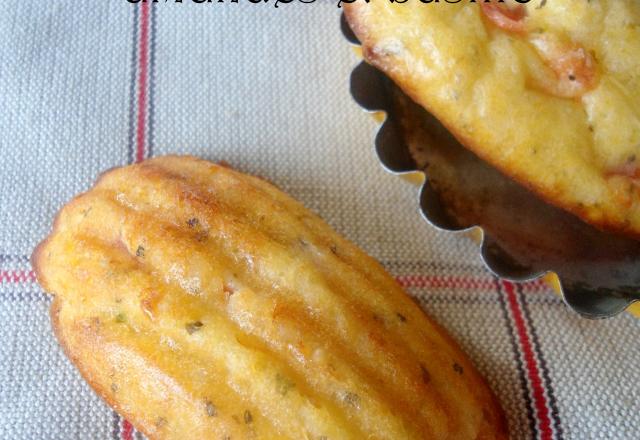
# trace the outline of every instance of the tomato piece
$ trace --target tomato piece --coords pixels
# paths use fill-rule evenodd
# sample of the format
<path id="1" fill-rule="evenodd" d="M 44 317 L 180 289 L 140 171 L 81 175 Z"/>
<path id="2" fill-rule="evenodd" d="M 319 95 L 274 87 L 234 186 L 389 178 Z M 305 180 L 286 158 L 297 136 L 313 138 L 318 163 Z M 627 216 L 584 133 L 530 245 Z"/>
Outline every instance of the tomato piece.
<path id="1" fill-rule="evenodd" d="M 629 178 L 637 182 L 640 178 L 640 169 L 635 161 L 631 161 L 622 165 L 609 170 L 606 174 L 607 177 L 611 177 L 620 176 Z"/>
<path id="2" fill-rule="evenodd" d="M 549 73 L 533 79 L 534 86 L 539 89 L 554 96 L 565 98 L 579 98 L 597 86 L 598 80 L 596 61 L 592 55 L 582 46 L 553 35 L 530 35 L 526 26 L 526 19 L 527 11 L 523 5 L 508 6 L 504 3 L 493 2 L 479 2 L 480 9 L 486 20 L 500 29 L 520 36 L 527 39 L 535 48 L 544 63 L 549 69 Z"/>
<path id="3" fill-rule="evenodd" d="M 518 5 L 514 7 L 509 7 L 499 3 L 485 3 L 480 3 L 480 8 L 483 14 L 488 20 L 490 22 L 499 28 L 508 32 L 519 33 L 525 33 L 526 29 L 525 23 L 526 11 L 523 5 Z"/>
<path id="4" fill-rule="evenodd" d="M 622 165 L 605 170 L 605 176 L 608 181 L 613 194 L 619 203 L 630 209 L 638 197 L 640 186 L 640 170 L 635 160 L 635 155 L 633 160 L 628 161 Z"/>
<path id="5" fill-rule="evenodd" d="M 555 77 L 550 80 L 541 80 L 540 84 L 544 90 L 556 96 L 566 98 L 578 98 L 596 87 L 598 83 L 597 64 L 592 54 L 583 47 L 575 43 L 562 41 L 557 38 L 544 35 L 529 39 L 534 46 L 546 65 L 553 71 Z"/>

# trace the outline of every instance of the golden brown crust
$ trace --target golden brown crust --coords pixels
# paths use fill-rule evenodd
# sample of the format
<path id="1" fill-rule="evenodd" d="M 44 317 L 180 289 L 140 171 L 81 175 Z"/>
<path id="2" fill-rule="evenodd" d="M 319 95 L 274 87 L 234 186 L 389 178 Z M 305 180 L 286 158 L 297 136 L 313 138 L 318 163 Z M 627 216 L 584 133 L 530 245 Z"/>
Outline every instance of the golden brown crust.
<path id="1" fill-rule="evenodd" d="M 640 239 L 640 196 L 635 176 L 611 178 L 620 161 L 636 155 L 639 127 L 630 108 L 638 105 L 637 85 L 640 75 L 604 49 L 618 45 L 627 37 L 628 43 L 627 54 L 640 49 L 637 32 L 626 37 L 615 33 L 618 21 L 637 22 L 640 18 L 640 7 L 631 1 L 605 2 L 565 6 L 566 15 L 575 12 L 599 24 L 606 16 L 610 23 L 588 26 L 604 28 L 602 34 L 591 35 L 567 24 L 566 28 L 557 27 L 557 17 L 527 5 L 536 25 L 547 25 L 547 34 L 584 41 L 585 46 L 598 54 L 600 79 L 597 87 L 579 99 L 561 99 L 529 88 L 527 66 L 536 64 L 534 51 L 523 36 L 492 29 L 483 22 L 478 4 L 443 5 L 392 5 L 374 0 L 369 4 L 356 3 L 345 5 L 345 16 L 362 45 L 364 59 L 391 77 L 406 94 L 436 117 L 468 149 L 548 202 L 572 213 L 596 227 Z M 622 114 L 619 122 L 602 116 L 615 112 Z M 563 0 L 552 3 L 560 9 L 569 1 Z M 449 92 L 452 98 L 442 98 Z"/>
<path id="2" fill-rule="evenodd" d="M 504 417 L 496 399 L 468 359 L 438 325 L 427 319 L 379 264 L 332 231 L 324 222 L 273 186 L 261 180 L 191 157 L 167 156 L 105 173 L 91 190 L 75 198 L 60 211 L 51 234 L 33 253 L 33 266 L 45 290 L 56 295 L 51 311 L 53 328 L 62 347 L 94 391 L 151 439 L 194 438 L 355 438 L 507 438 Z"/>
<path id="3" fill-rule="evenodd" d="M 57 298 L 54 298 L 50 310 L 50 315 L 53 332 L 64 353 L 72 362 L 76 367 L 83 378 L 94 391 L 99 396 L 111 407 L 127 419 L 131 419 L 134 414 L 128 414 L 118 408 L 117 402 L 99 382 L 95 381 L 83 362 L 83 358 L 76 356 L 74 351 L 70 349 L 61 325 L 59 315 L 61 307 Z M 150 439 L 149 432 L 145 431 L 145 426 L 137 426 L 137 429 Z"/>

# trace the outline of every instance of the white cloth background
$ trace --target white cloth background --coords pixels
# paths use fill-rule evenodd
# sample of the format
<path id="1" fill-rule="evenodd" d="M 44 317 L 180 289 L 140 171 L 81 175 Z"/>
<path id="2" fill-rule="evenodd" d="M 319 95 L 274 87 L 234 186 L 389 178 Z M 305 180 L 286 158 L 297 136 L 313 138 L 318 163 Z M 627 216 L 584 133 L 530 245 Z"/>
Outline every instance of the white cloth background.
<path id="1" fill-rule="evenodd" d="M 76 193 L 88 188 L 100 171 L 151 154 L 188 153 L 214 160 L 224 159 L 241 170 L 265 176 L 324 217 L 335 228 L 384 263 L 431 314 L 460 341 L 498 394 L 508 415 L 512 438 L 637 439 L 640 426 L 640 367 L 640 323 L 627 314 L 601 323 L 575 317 L 543 284 L 535 283 L 519 288 L 496 281 L 482 266 L 475 244 L 463 236 L 440 232 L 426 225 L 417 211 L 417 188 L 383 171 L 371 146 L 376 123 L 349 98 L 349 73 L 358 61 L 340 33 L 337 3 L 321 0 L 309 5 L 294 3 L 274 9 L 272 4 L 203 4 L 163 2 L 150 6 L 132 5 L 123 0 L 42 2 L 7 0 L 0 9 L 0 439 L 127 439 L 141 437 L 95 396 L 61 352 L 50 330 L 47 299 L 35 282 L 27 259 L 36 243 L 47 234 L 56 210 Z"/>

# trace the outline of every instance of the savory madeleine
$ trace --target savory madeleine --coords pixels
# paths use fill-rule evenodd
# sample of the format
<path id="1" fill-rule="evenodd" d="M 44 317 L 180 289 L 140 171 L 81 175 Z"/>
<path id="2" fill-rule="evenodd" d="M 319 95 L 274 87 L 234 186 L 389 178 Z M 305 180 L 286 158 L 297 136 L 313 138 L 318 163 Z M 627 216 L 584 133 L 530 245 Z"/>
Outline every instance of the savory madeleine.
<path id="1" fill-rule="evenodd" d="M 331 229 L 324 221 L 266 181 L 193 157 L 167 156 L 106 172 L 92 189 L 71 201 L 58 215 L 52 234 L 34 251 L 33 262 L 41 285 L 54 296 L 52 320 L 58 339 L 85 379 L 106 401 L 152 439 L 367 439 L 499 439 L 507 437 L 501 408 L 476 369 L 445 332 L 422 312 L 378 263 Z"/>
<path id="2" fill-rule="evenodd" d="M 482 158 L 552 203 L 568 210 L 595 226 L 640 237 L 640 2 L 636 0 L 533 0 L 523 4 L 508 0 L 504 3 L 490 2 L 426 3 L 410 0 L 403 4 L 386 0 L 371 0 L 368 4 L 360 0 L 344 6 L 348 21 L 362 43 L 364 58 L 383 71 L 411 97 L 435 116 L 466 146 Z"/>

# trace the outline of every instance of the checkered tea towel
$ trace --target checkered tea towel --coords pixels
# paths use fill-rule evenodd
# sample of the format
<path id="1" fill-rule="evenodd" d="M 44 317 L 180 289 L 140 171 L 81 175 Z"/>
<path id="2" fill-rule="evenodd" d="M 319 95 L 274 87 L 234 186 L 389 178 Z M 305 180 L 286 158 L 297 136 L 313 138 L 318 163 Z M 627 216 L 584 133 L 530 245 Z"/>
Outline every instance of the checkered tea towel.
<path id="1" fill-rule="evenodd" d="M 380 260 L 418 302 L 459 340 L 500 398 L 514 439 L 640 439 L 640 322 L 627 314 L 605 321 L 589 321 L 574 315 L 541 281 L 517 286 L 492 277 L 481 264 L 476 245 L 463 236 L 435 231 L 422 220 L 417 207 L 417 188 L 385 172 L 378 163 L 371 144 L 376 123 L 351 100 L 348 90 L 349 72 L 358 62 L 340 32 L 337 2 L 319 0 L 311 4 L 294 2 L 274 8 L 272 3 L 165 1 L 133 4 L 125 0 L 92 1 L 60 0 L 47 2 L 4 0 L 0 14 L 0 439 L 131 439 L 143 437 L 94 395 L 61 351 L 52 334 L 48 314 L 50 301 L 35 281 L 28 259 L 36 243 L 48 233 L 54 213 L 73 195 L 87 189 L 102 170 L 167 153 L 189 153 L 213 160 L 225 160 L 242 171 L 265 176 L 322 216 L 339 231 Z"/>

